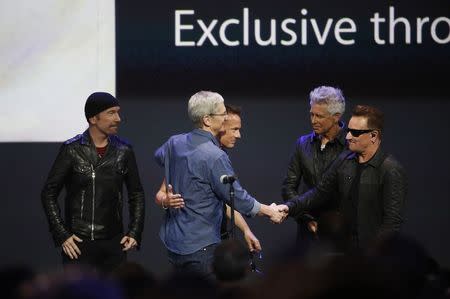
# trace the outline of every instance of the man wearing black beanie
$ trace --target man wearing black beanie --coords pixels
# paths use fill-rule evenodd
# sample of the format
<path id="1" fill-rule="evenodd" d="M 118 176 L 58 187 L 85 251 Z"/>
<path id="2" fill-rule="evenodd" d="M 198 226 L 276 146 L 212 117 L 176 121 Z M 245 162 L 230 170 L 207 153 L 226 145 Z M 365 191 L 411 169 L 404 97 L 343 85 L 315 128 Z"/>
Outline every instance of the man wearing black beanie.
<path id="1" fill-rule="evenodd" d="M 55 244 L 62 247 L 63 265 L 80 264 L 90 266 L 104 274 L 111 272 L 125 260 L 127 251 L 140 246 L 144 222 L 144 195 L 133 150 L 130 144 L 116 136 L 121 119 L 119 114 L 120 108 L 118 100 L 107 92 L 95 92 L 88 97 L 85 106 L 85 115 L 90 127 L 86 131 L 64 142 L 52 167 L 41 194 L 41 198 Z M 123 201 L 123 183 L 127 186 L 130 219 L 128 227 L 124 232 L 122 215 Z M 66 187 L 65 210 L 65 218 L 62 217 L 57 199 L 62 187 Z"/>

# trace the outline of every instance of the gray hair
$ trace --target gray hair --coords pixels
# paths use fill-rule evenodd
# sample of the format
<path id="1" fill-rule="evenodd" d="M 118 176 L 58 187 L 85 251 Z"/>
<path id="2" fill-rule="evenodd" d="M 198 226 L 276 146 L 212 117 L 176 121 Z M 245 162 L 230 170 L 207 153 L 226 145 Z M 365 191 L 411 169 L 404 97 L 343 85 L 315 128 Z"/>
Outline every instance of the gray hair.
<path id="1" fill-rule="evenodd" d="M 345 111 L 345 100 L 341 89 L 328 86 L 321 86 L 316 88 L 310 92 L 310 105 L 317 104 L 326 104 L 328 112 L 332 115 L 339 113 L 342 115 Z"/>
<path id="2" fill-rule="evenodd" d="M 219 94 L 215 92 L 209 91 L 199 91 L 191 97 L 188 103 L 188 113 L 189 117 L 197 127 L 201 127 L 203 117 L 207 115 L 213 114 L 217 112 L 217 109 L 220 104 L 225 102 L 224 101 L 223 97 Z"/>

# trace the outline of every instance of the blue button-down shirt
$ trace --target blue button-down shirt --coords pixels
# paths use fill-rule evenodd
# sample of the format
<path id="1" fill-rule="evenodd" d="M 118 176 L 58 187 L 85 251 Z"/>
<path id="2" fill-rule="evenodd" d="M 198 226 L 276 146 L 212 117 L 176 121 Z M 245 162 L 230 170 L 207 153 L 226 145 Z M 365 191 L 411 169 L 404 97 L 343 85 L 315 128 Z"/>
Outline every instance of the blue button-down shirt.
<path id="1" fill-rule="evenodd" d="M 221 175 L 235 175 L 228 156 L 219 146 L 217 139 L 210 132 L 199 129 L 195 129 L 189 133 L 173 136 L 155 152 L 155 158 L 158 164 L 165 168 L 165 175 L 166 183 L 172 185 L 175 193 L 181 194 L 185 204 L 184 209 L 166 209 L 165 218 L 160 230 L 161 239 L 169 251 L 184 255 L 193 253 L 206 246 L 220 242 L 220 227 L 222 219 L 222 213 L 223 201 L 229 201 L 229 185 L 225 185 L 220 182 Z M 260 204 L 242 188 L 237 180 L 233 184 L 235 191 L 235 208 L 244 215 L 253 216 L 260 210 Z"/>

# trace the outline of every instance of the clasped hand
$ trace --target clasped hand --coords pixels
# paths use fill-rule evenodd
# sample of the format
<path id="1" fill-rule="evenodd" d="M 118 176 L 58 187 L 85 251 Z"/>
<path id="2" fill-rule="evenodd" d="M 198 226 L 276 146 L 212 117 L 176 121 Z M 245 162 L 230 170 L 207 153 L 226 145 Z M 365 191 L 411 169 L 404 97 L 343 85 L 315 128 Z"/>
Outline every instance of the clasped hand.
<path id="1" fill-rule="evenodd" d="M 279 224 L 281 223 L 287 218 L 289 210 L 288 206 L 284 205 L 285 204 L 278 205 L 274 203 L 273 203 L 269 206 L 271 210 L 270 220 L 274 223 Z"/>

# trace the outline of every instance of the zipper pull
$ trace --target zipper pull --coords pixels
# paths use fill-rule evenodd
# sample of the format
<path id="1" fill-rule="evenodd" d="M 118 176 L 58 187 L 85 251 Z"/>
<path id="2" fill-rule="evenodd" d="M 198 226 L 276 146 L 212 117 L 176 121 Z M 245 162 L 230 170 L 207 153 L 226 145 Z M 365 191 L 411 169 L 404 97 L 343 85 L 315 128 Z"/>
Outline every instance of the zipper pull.
<path id="1" fill-rule="evenodd" d="M 94 180 L 95 178 L 95 173 L 93 165 L 91 163 L 92 177 Z"/>

